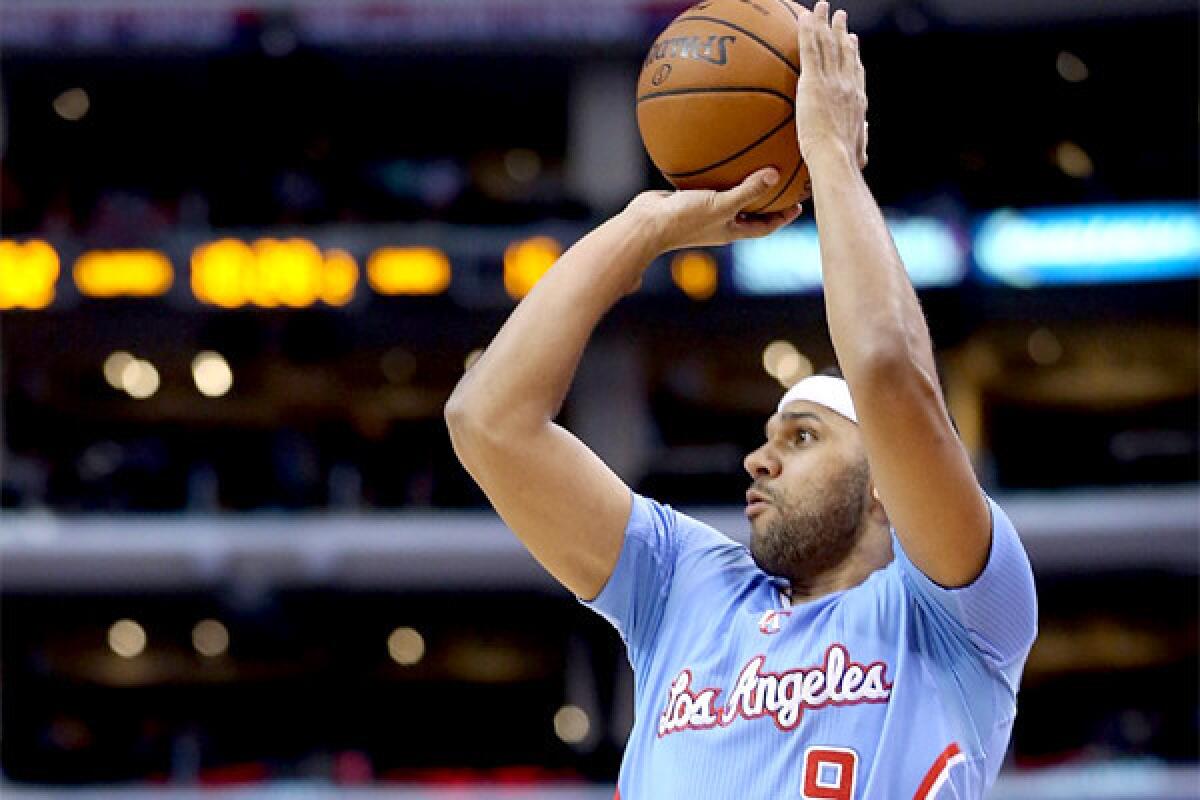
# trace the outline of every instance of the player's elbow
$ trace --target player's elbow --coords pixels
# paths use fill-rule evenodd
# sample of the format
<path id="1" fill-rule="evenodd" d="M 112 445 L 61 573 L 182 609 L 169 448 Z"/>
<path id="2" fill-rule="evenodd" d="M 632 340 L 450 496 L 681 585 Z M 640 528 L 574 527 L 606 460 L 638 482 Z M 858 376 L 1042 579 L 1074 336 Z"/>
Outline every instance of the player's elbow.
<path id="1" fill-rule="evenodd" d="M 933 347 L 927 324 L 919 308 L 911 308 L 900 297 L 889 303 L 884 303 L 884 309 L 879 315 L 863 320 L 861 325 L 855 332 L 850 348 L 860 369 L 874 376 L 895 378 L 922 371 L 924 367 L 932 365 Z"/>
<path id="2" fill-rule="evenodd" d="M 464 456 L 469 447 L 473 446 L 480 438 L 482 427 L 479 423 L 481 412 L 478 401 L 471 397 L 470 392 L 460 383 L 445 404 L 443 411 L 443 415 L 454 450 L 461 460 L 465 461 Z"/>
<path id="3" fill-rule="evenodd" d="M 491 438 L 520 439 L 541 429 L 552 419 L 558 409 L 548 411 L 537 399 L 537 393 L 501 380 L 494 380 L 485 373 L 478 374 L 478 364 L 460 380 L 444 406 L 443 415 L 452 433 L 457 430 L 467 433 L 486 435 Z"/>
<path id="4" fill-rule="evenodd" d="M 449 397 L 443 408 L 443 418 L 451 434 L 465 426 L 470 418 L 468 401 L 461 396 L 461 383 Z"/>
<path id="5" fill-rule="evenodd" d="M 453 452 L 463 467 L 474 476 L 483 455 L 483 451 L 486 446 L 486 438 L 481 433 L 481 428 L 473 418 L 471 405 L 458 396 L 456 392 L 445 404 L 443 412 Z"/>
<path id="6" fill-rule="evenodd" d="M 914 348 L 907 341 L 905 336 L 874 336 L 859 344 L 857 361 L 860 372 L 867 378 L 879 380 L 895 379 L 912 370 L 920 360 L 913 353 Z"/>
<path id="7" fill-rule="evenodd" d="M 496 412 L 488 407 L 495 404 L 489 401 L 489 396 L 486 390 L 487 383 L 476 379 L 475 367 L 462 376 L 447 400 L 443 409 L 443 415 L 448 428 L 453 433 L 457 431 L 466 431 Z"/>
<path id="8" fill-rule="evenodd" d="M 894 392 L 898 387 L 909 386 L 919 388 L 924 385 L 936 384 L 936 375 L 930 376 L 923 367 L 923 361 L 901 342 L 882 341 L 868 346 L 862 347 L 846 370 L 846 377 L 852 388 L 861 391 L 879 391 Z"/>
<path id="9" fill-rule="evenodd" d="M 932 364 L 932 347 L 923 319 L 903 320 L 874 324 L 864 324 L 845 348 L 850 351 L 840 360 L 848 381 L 867 385 L 886 384 L 915 379 L 927 381 L 931 376 L 927 374 Z M 935 383 L 937 375 L 932 375 Z"/>
<path id="10" fill-rule="evenodd" d="M 508 431 L 511 425 L 504 415 L 464 380 L 450 396 L 443 409 L 443 414 L 453 448 L 460 461 L 467 467 L 485 452 L 503 449 L 506 441 L 514 438 L 515 434 Z"/>

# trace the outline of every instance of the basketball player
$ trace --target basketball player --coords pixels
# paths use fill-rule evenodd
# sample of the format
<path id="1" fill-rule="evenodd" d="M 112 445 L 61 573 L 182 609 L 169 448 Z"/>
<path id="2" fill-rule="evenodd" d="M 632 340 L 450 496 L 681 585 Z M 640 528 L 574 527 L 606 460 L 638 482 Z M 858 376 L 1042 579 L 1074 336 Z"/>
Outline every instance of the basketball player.
<path id="1" fill-rule="evenodd" d="M 521 303 L 452 396 L 445 411 L 457 454 L 514 532 L 557 580 L 616 625 L 636 674 L 636 717 L 619 777 L 618 796 L 627 800 L 813 798 L 980 798 L 995 779 L 1010 736 L 1019 676 L 1036 631 L 1035 595 L 1029 563 L 1009 519 L 981 490 L 943 404 L 928 332 L 915 293 L 860 170 L 865 160 L 864 71 L 844 14 L 821 2 L 800 16 L 801 76 L 796 99 L 798 142 L 812 175 L 830 333 L 845 379 L 815 375 L 790 388 L 767 423 L 765 443 L 746 457 L 751 548 L 632 491 L 577 439 L 554 422 L 587 339 L 605 311 L 637 285 L 645 265 L 662 252 L 768 234 L 795 218 L 795 211 L 749 220 L 738 212 L 763 202 L 780 176 L 766 169 L 726 192 L 646 193 L 570 249 Z"/>

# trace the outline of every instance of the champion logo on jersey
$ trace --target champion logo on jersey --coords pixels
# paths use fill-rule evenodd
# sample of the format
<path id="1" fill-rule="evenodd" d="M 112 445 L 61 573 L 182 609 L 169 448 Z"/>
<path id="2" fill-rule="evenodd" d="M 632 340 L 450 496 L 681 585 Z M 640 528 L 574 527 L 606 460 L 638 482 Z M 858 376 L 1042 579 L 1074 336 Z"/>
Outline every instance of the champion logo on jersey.
<path id="1" fill-rule="evenodd" d="M 886 679 L 887 665 L 882 661 L 865 665 L 854 662 L 843 645 L 835 643 L 828 648 L 822 664 L 775 673 L 762 671 L 766 656 L 758 655 L 749 660 L 741 670 L 723 705 L 717 706 L 717 699 L 723 690 L 713 687 L 692 690 L 692 671 L 684 667 L 669 688 L 667 703 L 658 720 L 658 737 L 688 729 L 701 730 L 730 725 L 740 717 L 747 720 L 770 716 L 781 730 L 792 731 L 799 725 L 806 710 L 826 707 L 889 702 L 893 684 Z"/>
<path id="2" fill-rule="evenodd" d="M 792 612 L 788 610 L 768 610 L 761 615 L 758 626 L 761 633 L 768 635 L 778 633 L 781 629 L 783 619 L 791 615 Z"/>

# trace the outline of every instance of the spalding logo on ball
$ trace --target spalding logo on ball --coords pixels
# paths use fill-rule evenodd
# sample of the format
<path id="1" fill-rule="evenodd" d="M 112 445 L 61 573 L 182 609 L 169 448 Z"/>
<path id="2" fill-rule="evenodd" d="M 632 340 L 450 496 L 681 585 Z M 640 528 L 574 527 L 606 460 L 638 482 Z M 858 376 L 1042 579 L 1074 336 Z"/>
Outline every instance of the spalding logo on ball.
<path id="1" fill-rule="evenodd" d="M 800 72 L 797 38 L 797 13 L 787 0 L 712 0 L 694 5 L 672 21 L 653 44 L 642 67 L 637 91 L 637 117 L 642 139 L 653 162 L 672 184 L 680 189 L 729 189 L 761 167 L 776 166 L 782 178 L 773 196 L 752 212 L 772 212 L 790 208 L 810 196 L 809 176 L 798 147 L 794 116 L 796 83 Z"/>

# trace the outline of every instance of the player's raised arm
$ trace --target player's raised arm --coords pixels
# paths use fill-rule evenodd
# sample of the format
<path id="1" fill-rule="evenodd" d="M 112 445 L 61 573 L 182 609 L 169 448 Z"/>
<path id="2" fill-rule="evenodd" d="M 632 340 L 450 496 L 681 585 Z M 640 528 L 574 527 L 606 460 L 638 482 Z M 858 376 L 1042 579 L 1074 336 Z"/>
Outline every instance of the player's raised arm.
<path id="1" fill-rule="evenodd" d="M 991 532 L 989 510 L 963 446 L 952 427 L 939 386 L 929 333 L 916 295 L 880 211 L 860 172 L 864 154 L 866 95 L 857 37 L 847 31 L 846 12 L 838 10 L 830 21 L 828 3 L 821 0 L 811 12 L 800 8 L 799 30 L 802 73 L 797 92 L 797 133 L 811 175 L 821 251 L 828 322 L 837 358 L 851 390 L 876 487 L 889 518 L 909 557 L 926 575 L 946 587 L 971 584 L 987 562 Z"/>
<path id="2" fill-rule="evenodd" d="M 765 235 L 795 218 L 796 210 L 753 220 L 739 219 L 739 212 L 762 201 L 778 178 L 774 170 L 763 170 L 730 191 L 647 192 L 637 197 L 627 209 L 572 246 L 522 301 L 479 360 L 463 377 L 444 409 L 455 452 L 506 522 L 541 564 L 573 593 L 590 600 L 600 592 L 617 563 L 631 506 L 630 490 L 599 458 L 569 432 L 554 423 L 586 343 L 599 320 L 618 299 L 638 286 L 643 270 L 659 253 L 682 247 L 724 243 L 733 239 Z"/>

